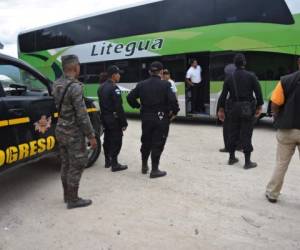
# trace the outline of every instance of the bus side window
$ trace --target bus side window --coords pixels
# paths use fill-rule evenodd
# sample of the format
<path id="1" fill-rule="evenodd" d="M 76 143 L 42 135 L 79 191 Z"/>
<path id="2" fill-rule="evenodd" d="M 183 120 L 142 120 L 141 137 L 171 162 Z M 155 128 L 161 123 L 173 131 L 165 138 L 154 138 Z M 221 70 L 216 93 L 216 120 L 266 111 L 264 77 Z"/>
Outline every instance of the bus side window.
<path id="1" fill-rule="evenodd" d="M 95 62 L 97 63 L 92 63 L 82 64 L 81 67 L 82 67 L 80 79 L 82 81 L 86 84 L 99 84 L 100 79 L 99 78 L 100 74 L 104 72 L 105 72 L 106 67 L 104 62 Z"/>
<path id="2" fill-rule="evenodd" d="M 233 63 L 234 53 L 230 52 L 225 52 L 217 53 L 219 52 L 215 53 L 211 53 L 210 62 L 210 80 L 213 81 L 224 81 L 225 79 L 225 71 L 224 71 L 226 66 Z"/>
<path id="3" fill-rule="evenodd" d="M 267 23 L 290 24 L 295 23 L 291 14 L 284 1 L 280 0 L 263 0 L 265 1 L 257 0 L 248 1 L 234 0 L 216 0 L 216 15 L 217 23 L 222 23 L 245 22 L 263 22 Z"/>
<path id="4" fill-rule="evenodd" d="M 247 66 L 246 66 L 248 70 L 254 72 L 258 76 L 259 80 L 268 81 L 277 81 L 283 76 L 296 70 L 296 64 L 297 58 L 295 55 L 291 55 L 283 53 L 265 52 L 246 52 L 245 55 L 247 59 Z"/>

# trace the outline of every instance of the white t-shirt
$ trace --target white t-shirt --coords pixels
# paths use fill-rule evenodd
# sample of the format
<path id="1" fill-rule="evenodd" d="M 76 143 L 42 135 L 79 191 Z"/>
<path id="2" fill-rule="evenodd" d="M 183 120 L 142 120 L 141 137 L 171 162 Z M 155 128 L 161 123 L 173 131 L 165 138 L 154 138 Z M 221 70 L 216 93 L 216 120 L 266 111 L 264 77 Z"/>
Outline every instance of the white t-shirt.
<path id="1" fill-rule="evenodd" d="M 192 67 L 191 66 L 187 72 L 186 77 L 186 78 L 191 80 L 192 83 L 197 84 L 201 83 L 202 80 L 201 75 L 202 70 L 200 66 L 198 64 L 197 68 Z"/>
<path id="2" fill-rule="evenodd" d="M 169 79 L 168 81 L 171 83 L 171 87 L 172 91 L 176 94 L 177 92 L 177 88 L 175 82 L 173 80 Z"/>

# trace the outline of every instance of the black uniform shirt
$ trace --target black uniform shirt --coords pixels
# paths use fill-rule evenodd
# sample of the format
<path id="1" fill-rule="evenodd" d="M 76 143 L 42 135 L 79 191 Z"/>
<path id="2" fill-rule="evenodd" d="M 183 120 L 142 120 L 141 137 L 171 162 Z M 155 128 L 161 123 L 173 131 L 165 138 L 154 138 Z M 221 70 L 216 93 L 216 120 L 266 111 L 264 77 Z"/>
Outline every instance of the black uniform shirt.
<path id="1" fill-rule="evenodd" d="M 179 108 L 176 96 L 172 91 L 170 82 L 161 80 L 159 76 L 153 76 L 148 79 L 138 83 L 136 87 L 130 93 L 127 98 L 129 105 L 134 108 L 141 108 L 141 113 L 151 113 L 164 112 L 168 113 L 168 112 L 172 111 L 175 116 L 179 112 Z M 140 103 L 136 100 L 140 98 Z"/>
<path id="2" fill-rule="evenodd" d="M 122 100 L 121 91 L 117 85 L 113 85 L 113 83 L 111 80 L 107 80 L 98 90 L 98 94 L 101 112 L 102 117 L 103 116 L 108 115 L 113 115 L 119 119 L 122 127 L 127 127 L 128 125 L 123 107 L 122 102 L 123 104 Z"/>
<path id="3" fill-rule="evenodd" d="M 222 93 L 221 94 L 219 101 L 219 107 L 224 109 L 226 100 L 228 93 L 230 94 L 229 99 L 235 102 L 238 101 L 249 101 L 250 102 L 254 100 L 253 91 L 255 95 L 257 102 L 257 106 L 262 106 L 264 102 L 263 100 L 261 88 L 257 78 L 254 74 L 250 72 L 243 69 L 238 69 L 231 75 L 230 75 L 225 79 Z M 235 80 L 237 88 L 238 96 L 238 100 L 237 100 L 236 93 L 234 85 L 233 77 L 233 75 Z"/>

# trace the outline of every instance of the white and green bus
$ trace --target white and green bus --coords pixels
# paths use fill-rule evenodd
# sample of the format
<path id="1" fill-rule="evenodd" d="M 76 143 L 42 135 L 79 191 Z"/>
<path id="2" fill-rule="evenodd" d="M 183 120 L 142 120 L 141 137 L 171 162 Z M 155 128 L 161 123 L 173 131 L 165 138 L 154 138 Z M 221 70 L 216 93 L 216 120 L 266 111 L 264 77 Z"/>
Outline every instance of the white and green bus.
<path id="1" fill-rule="evenodd" d="M 23 32 L 18 37 L 19 57 L 34 66 L 53 80 L 61 76 L 62 72 L 60 59 L 62 55 L 75 54 L 79 56 L 81 63 L 82 78 L 85 84 L 85 95 L 97 99 L 98 75 L 103 72 L 112 64 L 119 66 L 124 72 L 120 84 L 124 98 L 124 106 L 127 113 L 138 112 L 129 107 L 126 101 L 126 94 L 135 86 L 137 82 L 148 77 L 148 68 L 150 63 L 156 60 L 161 61 L 170 71 L 178 89 L 179 102 L 181 110 L 179 116 L 188 117 L 215 116 L 217 103 L 222 88 L 224 77 L 224 67 L 232 62 L 233 56 L 236 52 L 244 52 L 248 61 L 247 69 L 256 73 L 260 81 L 265 99 L 264 114 L 269 114 L 269 99 L 276 83 L 282 75 L 292 72 L 296 70 L 296 60 L 300 53 L 300 9 L 296 7 L 295 0 L 164 0 L 157 0 L 137 5 L 96 14 Z M 191 58 L 197 59 L 203 70 L 202 77 L 205 88 L 206 115 L 191 114 L 189 91 L 185 84 L 185 74 L 189 66 Z"/>

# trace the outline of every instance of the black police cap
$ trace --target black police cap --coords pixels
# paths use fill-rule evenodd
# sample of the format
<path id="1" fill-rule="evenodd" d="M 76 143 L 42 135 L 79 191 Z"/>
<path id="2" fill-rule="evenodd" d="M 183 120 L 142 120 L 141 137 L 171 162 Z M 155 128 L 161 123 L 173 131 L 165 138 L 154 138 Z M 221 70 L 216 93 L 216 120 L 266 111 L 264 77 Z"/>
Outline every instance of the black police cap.
<path id="1" fill-rule="evenodd" d="M 236 67 L 240 67 L 245 66 L 247 62 L 246 59 L 245 55 L 241 53 L 239 53 L 235 55 L 234 59 L 234 63 Z"/>
<path id="2" fill-rule="evenodd" d="M 150 71 L 153 72 L 160 71 L 164 69 L 164 67 L 162 63 L 157 61 L 156 61 L 152 63 L 151 63 L 150 67 Z"/>
<path id="3" fill-rule="evenodd" d="M 117 73 L 121 74 L 122 72 L 117 66 L 113 65 L 109 67 L 107 71 L 107 73 L 110 77 L 111 76 L 114 74 L 119 74 Z"/>

